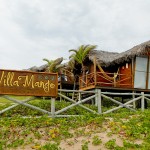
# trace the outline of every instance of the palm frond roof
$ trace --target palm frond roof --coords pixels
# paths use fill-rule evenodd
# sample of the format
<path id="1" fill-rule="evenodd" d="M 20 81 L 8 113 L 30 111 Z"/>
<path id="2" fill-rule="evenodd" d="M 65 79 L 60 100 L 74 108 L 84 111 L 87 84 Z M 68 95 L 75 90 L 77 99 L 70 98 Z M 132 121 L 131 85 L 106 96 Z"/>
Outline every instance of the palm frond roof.
<path id="1" fill-rule="evenodd" d="M 95 57 L 96 59 L 97 64 L 101 64 L 101 66 L 109 66 L 111 63 L 116 57 L 119 53 L 111 52 L 104 51 L 100 50 L 92 50 L 91 52 L 90 50 L 89 56 L 88 54 L 89 60 L 94 61 Z"/>
<path id="2" fill-rule="evenodd" d="M 89 60 L 94 61 L 94 58 L 96 58 L 96 60 L 97 64 L 101 64 L 101 66 L 105 66 L 105 67 L 117 64 L 121 64 L 121 63 L 130 61 L 130 60 L 136 56 L 139 56 L 144 55 L 149 52 L 150 52 L 150 41 L 148 41 L 143 43 L 142 43 L 124 52 L 120 53 L 110 52 L 99 50 L 93 50 L 89 53 L 88 58 L 89 56 Z"/>

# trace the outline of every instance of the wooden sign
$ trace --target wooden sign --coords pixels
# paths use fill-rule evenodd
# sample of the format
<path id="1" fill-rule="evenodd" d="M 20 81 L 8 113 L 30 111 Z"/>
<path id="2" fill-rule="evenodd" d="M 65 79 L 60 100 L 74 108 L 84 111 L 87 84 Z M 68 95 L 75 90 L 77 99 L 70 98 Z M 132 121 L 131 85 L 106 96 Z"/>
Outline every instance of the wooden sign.
<path id="1" fill-rule="evenodd" d="M 58 86 L 58 77 L 57 73 L 44 73 L 25 71 L 7 70 L 0 70 L 0 94 L 8 94 L 15 95 L 40 96 L 48 96 L 55 97 L 57 96 Z"/>

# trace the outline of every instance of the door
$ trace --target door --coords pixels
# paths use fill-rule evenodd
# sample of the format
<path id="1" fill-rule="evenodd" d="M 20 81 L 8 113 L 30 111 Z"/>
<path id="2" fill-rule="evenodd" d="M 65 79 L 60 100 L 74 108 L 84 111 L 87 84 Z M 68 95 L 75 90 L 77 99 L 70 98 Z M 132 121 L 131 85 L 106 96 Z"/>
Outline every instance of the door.
<path id="1" fill-rule="evenodd" d="M 147 73 L 147 69 L 148 57 L 136 57 L 135 71 L 134 84 L 134 88 L 146 89 L 146 85 Z"/>

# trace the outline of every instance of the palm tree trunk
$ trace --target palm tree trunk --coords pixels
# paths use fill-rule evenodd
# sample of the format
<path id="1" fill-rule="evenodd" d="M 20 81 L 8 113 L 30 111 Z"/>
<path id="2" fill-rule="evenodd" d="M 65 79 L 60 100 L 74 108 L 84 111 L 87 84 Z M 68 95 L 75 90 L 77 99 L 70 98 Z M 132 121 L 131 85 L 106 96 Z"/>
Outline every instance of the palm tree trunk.
<path id="1" fill-rule="evenodd" d="M 82 85 L 83 88 L 86 84 L 86 82 L 85 71 L 85 67 L 82 63 L 82 79 L 83 81 L 81 85 Z M 84 84 L 84 82 L 85 82 L 85 83 Z"/>
<path id="2" fill-rule="evenodd" d="M 77 89 L 76 88 L 76 74 L 74 77 L 74 81 L 73 90 Z M 72 99 L 74 99 L 75 94 L 74 90 L 72 94 Z"/>

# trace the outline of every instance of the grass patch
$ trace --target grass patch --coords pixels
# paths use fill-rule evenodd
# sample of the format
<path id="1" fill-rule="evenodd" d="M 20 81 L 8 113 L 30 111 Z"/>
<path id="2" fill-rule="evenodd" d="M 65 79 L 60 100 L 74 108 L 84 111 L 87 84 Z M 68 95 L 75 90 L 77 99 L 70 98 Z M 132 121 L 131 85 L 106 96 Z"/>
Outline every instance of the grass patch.
<path id="1" fill-rule="evenodd" d="M 83 115 L 78 117 L 60 118 L 56 118 L 52 119 L 42 113 L 23 106 L 18 106 L 13 109 L 9 111 L 2 114 L 0 120 L 0 150 L 22 148 L 22 149 L 29 144 L 31 149 L 37 149 L 41 150 L 52 149 L 60 150 L 65 148 L 60 146 L 62 141 L 68 143 L 65 141 L 69 140 L 68 146 L 75 146 L 79 139 L 83 137 L 87 139 L 81 143 L 80 148 L 84 150 L 88 149 L 92 146 L 103 146 L 108 149 L 136 149 L 145 150 L 150 147 L 150 110 L 132 112 L 124 108 L 119 110 L 114 113 L 103 115 L 95 115 L 88 112 L 80 107 L 75 107 L 61 114 L 78 114 Z M 41 100 L 39 97 L 35 100 L 28 103 L 44 109 L 50 111 L 50 104 L 51 104 L 49 100 Z M 56 101 L 56 110 L 59 110 L 71 104 L 63 100 L 62 102 Z M 103 141 L 103 138 L 98 134 L 103 132 L 107 132 L 108 141 Z M 117 143 L 117 139 L 112 136 L 115 135 L 120 139 L 122 139 L 122 144 L 120 147 Z M 86 104 L 84 105 L 96 111 L 98 109 L 93 105 Z M 11 103 L 4 105 L 0 105 L 1 110 L 7 106 Z M 32 116 L 32 118 L 24 118 L 20 116 Z M 33 116 L 42 116 L 38 118 Z M 41 141 L 46 141 L 43 143 L 39 142 Z M 26 97 L 22 97 L 23 100 Z M 91 141 L 88 140 L 91 139 Z"/>

